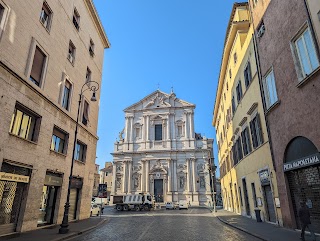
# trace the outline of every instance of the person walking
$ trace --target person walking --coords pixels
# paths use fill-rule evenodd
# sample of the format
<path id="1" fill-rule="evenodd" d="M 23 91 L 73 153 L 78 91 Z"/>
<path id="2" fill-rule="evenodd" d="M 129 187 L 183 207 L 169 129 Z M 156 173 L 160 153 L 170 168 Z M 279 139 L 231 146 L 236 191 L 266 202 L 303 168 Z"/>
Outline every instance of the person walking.
<path id="1" fill-rule="evenodd" d="M 310 230 L 311 236 L 313 241 L 317 241 L 316 240 L 315 234 L 311 225 L 310 214 L 305 202 L 301 201 L 300 203 L 300 207 L 298 211 L 298 215 L 300 220 L 301 226 L 301 236 L 300 238 L 304 241 L 305 241 L 305 229 L 308 228 L 309 232 Z"/>

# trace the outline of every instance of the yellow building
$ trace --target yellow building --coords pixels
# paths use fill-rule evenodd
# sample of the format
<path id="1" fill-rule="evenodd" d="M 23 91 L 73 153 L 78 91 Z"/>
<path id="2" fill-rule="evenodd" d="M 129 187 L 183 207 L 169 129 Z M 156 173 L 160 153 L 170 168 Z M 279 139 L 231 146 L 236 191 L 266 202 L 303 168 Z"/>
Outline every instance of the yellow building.
<path id="1" fill-rule="evenodd" d="M 260 210 L 261 220 L 282 224 L 282 220 L 278 200 L 279 200 L 277 186 L 269 143 L 259 83 L 259 79 L 256 61 L 253 34 L 253 26 L 250 22 L 250 14 L 248 3 L 235 3 L 233 7 L 226 34 L 218 86 L 214 109 L 213 126 L 216 128 L 218 148 L 218 156 L 220 169 L 221 187 L 224 209 L 256 219 L 257 218 L 255 210 Z"/>

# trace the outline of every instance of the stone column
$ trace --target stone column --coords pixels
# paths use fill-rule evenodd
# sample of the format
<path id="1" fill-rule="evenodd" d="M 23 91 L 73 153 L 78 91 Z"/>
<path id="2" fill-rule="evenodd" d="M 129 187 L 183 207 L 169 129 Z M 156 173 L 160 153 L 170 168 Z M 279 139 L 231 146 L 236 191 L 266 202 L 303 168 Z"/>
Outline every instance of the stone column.
<path id="1" fill-rule="evenodd" d="M 141 168 L 142 175 L 140 181 L 141 179 L 141 191 L 144 192 L 145 190 L 145 182 L 146 178 L 145 175 L 146 177 L 145 168 L 145 160 L 141 160 L 142 170 Z"/>
<path id="2" fill-rule="evenodd" d="M 190 175 L 191 177 L 190 172 L 190 160 L 188 159 L 186 159 L 187 167 L 187 180 L 186 185 L 187 183 L 186 191 L 189 192 L 190 192 Z"/>
<path id="3" fill-rule="evenodd" d="M 142 135 L 142 140 L 145 141 L 146 141 L 146 116 L 143 116 L 143 126 L 141 132 L 142 130 L 142 134 L 141 137 Z"/>
<path id="4" fill-rule="evenodd" d="M 171 192 L 172 190 L 171 186 L 172 182 L 171 179 L 172 181 L 172 176 L 171 163 L 171 159 L 168 159 L 168 182 L 167 180 L 168 186 L 168 192 Z"/>
<path id="5" fill-rule="evenodd" d="M 128 142 L 129 141 L 128 136 L 129 138 L 128 127 L 128 117 L 125 117 L 125 142 Z"/>
<path id="6" fill-rule="evenodd" d="M 117 187 L 116 182 L 116 164 L 114 161 L 113 166 L 113 171 L 112 184 L 113 184 L 111 193 L 114 194 L 116 194 L 116 185 Z"/>
<path id="7" fill-rule="evenodd" d="M 145 162 L 145 178 L 146 188 L 146 192 L 149 192 L 150 187 L 149 186 L 149 162 L 151 161 L 147 160 Z"/>
<path id="8" fill-rule="evenodd" d="M 127 170 L 126 165 L 126 161 L 124 161 L 122 162 L 123 166 L 123 178 L 122 182 L 123 180 L 122 188 L 122 192 L 125 193 L 126 191 L 126 181 L 127 177 L 126 172 Z"/>
<path id="9" fill-rule="evenodd" d="M 189 138 L 188 127 L 189 123 L 188 118 L 188 114 L 189 113 L 185 112 L 186 121 L 185 122 L 185 138 L 188 139 Z"/>
<path id="10" fill-rule="evenodd" d="M 177 176 L 177 160 L 175 160 L 174 163 L 174 176 L 173 174 L 174 180 L 174 191 L 178 191 L 178 188 L 177 183 L 178 185 Z"/>
<path id="11" fill-rule="evenodd" d="M 147 123 L 146 128 L 147 128 L 146 131 L 146 139 L 148 142 L 150 137 L 149 136 L 150 122 L 150 117 L 148 114 L 147 117 L 147 119 L 146 117 L 147 121 L 146 125 Z"/>
<path id="12" fill-rule="evenodd" d="M 190 138 L 194 138 L 194 114 L 192 111 L 189 115 L 190 119 Z"/>
<path id="13" fill-rule="evenodd" d="M 128 161 L 128 193 L 131 193 L 131 187 L 132 183 L 131 185 L 132 177 L 132 161 Z"/>
<path id="14" fill-rule="evenodd" d="M 133 140 L 133 117 L 130 117 L 130 141 L 132 144 Z"/>
<path id="15" fill-rule="evenodd" d="M 196 163 L 196 159 L 192 159 L 192 164 L 193 176 L 193 180 L 192 184 L 193 188 L 193 192 L 196 192 L 196 177 L 197 179 L 196 174 L 196 169 L 195 165 Z"/>

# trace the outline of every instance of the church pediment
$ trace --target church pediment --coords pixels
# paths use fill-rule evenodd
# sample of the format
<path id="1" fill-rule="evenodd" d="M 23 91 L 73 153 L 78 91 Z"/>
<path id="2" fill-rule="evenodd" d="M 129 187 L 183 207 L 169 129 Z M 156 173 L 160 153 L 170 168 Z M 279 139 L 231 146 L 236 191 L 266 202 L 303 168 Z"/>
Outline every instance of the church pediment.
<path id="1" fill-rule="evenodd" d="M 130 106 L 124 110 L 126 112 L 144 110 L 154 109 L 161 108 L 182 107 L 194 107 L 195 105 L 179 99 L 177 98 L 176 97 L 174 93 L 168 94 L 163 92 L 159 90 L 157 90 L 144 98 L 138 102 Z"/>

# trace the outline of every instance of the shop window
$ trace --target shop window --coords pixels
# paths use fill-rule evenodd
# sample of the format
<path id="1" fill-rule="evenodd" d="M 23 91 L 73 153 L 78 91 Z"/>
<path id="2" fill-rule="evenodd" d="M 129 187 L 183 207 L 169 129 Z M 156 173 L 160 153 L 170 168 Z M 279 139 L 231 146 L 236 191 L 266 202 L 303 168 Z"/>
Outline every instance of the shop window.
<path id="1" fill-rule="evenodd" d="M 67 149 L 68 135 L 67 133 L 56 127 L 54 127 L 52 137 L 51 146 L 51 150 L 57 152 L 64 154 L 66 154 L 67 153 Z"/>
<path id="2" fill-rule="evenodd" d="M 73 43 L 71 42 L 73 41 L 69 41 L 69 46 L 68 55 L 68 59 L 70 62 L 70 63 L 74 64 L 75 58 L 76 49 Z"/>
<path id="3" fill-rule="evenodd" d="M 156 142 L 158 140 L 162 140 L 162 124 L 158 124 L 156 125 L 155 126 L 155 138 Z"/>
<path id="4" fill-rule="evenodd" d="M 242 90 L 241 82 L 240 79 L 236 87 L 237 100 L 238 104 L 239 104 L 239 103 L 242 98 L 243 93 Z"/>
<path id="5" fill-rule="evenodd" d="M 246 87 L 248 87 L 252 80 L 251 65 L 249 61 L 246 66 L 244 71 L 244 75 L 245 83 Z"/>
<path id="6" fill-rule="evenodd" d="M 90 39 L 89 52 L 92 58 L 94 55 L 94 49 L 95 45 L 92 39 Z"/>
<path id="7" fill-rule="evenodd" d="M 80 25 L 80 16 L 77 10 L 78 9 L 74 9 L 73 18 L 73 24 L 75 28 L 79 31 Z"/>
<path id="8" fill-rule="evenodd" d="M 251 151 L 251 144 L 249 136 L 249 131 L 247 126 L 242 132 L 241 135 L 243 146 L 243 152 L 244 156 L 250 153 Z"/>
<path id="9" fill-rule="evenodd" d="M 70 110 L 71 94 L 72 87 L 71 83 L 67 80 L 65 80 L 63 89 L 62 98 L 62 107 L 67 110 Z"/>
<path id="10" fill-rule="evenodd" d="M 86 83 L 91 81 L 91 71 L 87 66 L 86 75 Z"/>
<path id="11" fill-rule="evenodd" d="M 16 104 L 14 112 L 12 118 L 10 128 L 10 133 L 11 133 L 25 139 L 32 141 L 37 142 L 40 128 L 41 117 L 20 104 Z"/>
<path id="12" fill-rule="evenodd" d="M 85 125 L 87 125 L 89 120 L 89 104 L 85 99 L 84 101 L 82 115 L 82 123 Z"/>
<path id="13" fill-rule="evenodd" d="M 81 162 L 85 162 L 86 159 L 87 145 L 86 145 L 78 140 L 76 144 L 75 154 L 74 159 L 79 161 Z"/>
<path id="14" fill-rule="evenodd" d="M 276 89 L 274 73 L 272 69 L 266 76 L 263 80 L 264 93 L 266 102 L 266 106 L 268 110 L 273 104 L 275 104 L 278 100 L 277 93 Z"/>
<path id="15" fill-rule="evenodd" d="M 261 125 L 260 116 L 258 113 L 252 120 L 250 123 L 251 136 L 253 147 L 254 149 L 260 146 L 263 142 L 263 135 Z"/>
<path id="16" fill-rule="evenodd" d="M 300 77 L 300 81 L 302 80 L 309 75 L 316 69 L 319 67 L 319 61 L 317 56 L 313 39 L 311 35 L 310 30 L 311 29 L 307 28 L 303 31 L 303 33 L 299 35 L 294 39 L 293 43 L 295 51 L 295 55 L 294 57 L 296 58 L 300 68 L 298 69 L 300 70 L 298 74 Z"/>
<path id="17" fill-rule="evenodd" d="M 36 46 L 34 54 L 32 66 L 30 76 L 30 80 L 35 84 L 40 87 L 42 84 L 44 77 L 44 71 L 47 59 L 47 57 L 45 53 L 37 46 Z"/>
<path id="18" fill-rule="evenodd" d="M 47 30 L 49 31 L 51 26 L 52 16 L 52 12 L 47 2 L 44 2 L 42 8 L 40 15 L 40 21 Z"/>

